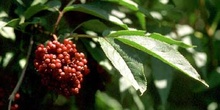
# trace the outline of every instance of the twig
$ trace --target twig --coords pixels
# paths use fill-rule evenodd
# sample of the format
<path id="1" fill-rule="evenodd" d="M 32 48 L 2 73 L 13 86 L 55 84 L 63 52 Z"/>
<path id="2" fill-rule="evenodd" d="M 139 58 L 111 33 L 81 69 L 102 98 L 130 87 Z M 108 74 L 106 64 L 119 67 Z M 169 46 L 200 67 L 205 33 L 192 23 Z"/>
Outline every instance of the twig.
<path id="1" fill-rule="evenodd" d="M 54 26 L 53 33 L 56 33 L 56 30 L 60 21 L 63 16 L 64 11 L 59 11 L 59 15 L 56 22 Z"/>
<path id="2" fill-rule="evenodd" d="M 64 13 L 65 13 L 63 9 L 62 11 L 59 11 L 59 15 L 56 22 L 54 26 L 53 33 L 56 33 L 56 30 L 60 22 L 62 17 L 63 17 Z M 71 0 L 65 7 L 69 6 L 76 0 Z M 57 38 L 56 37 L 56 39 L 57 39 Z"/>
<path id="3" fill-rule="evenodd" d="M 11 104 L 13 100 L 14 102 L 15 95 L 18 91 L 20 87 L 24 77 L 28 64 L 31 52 L 33 43 L 33 36 L 31 36 L 30 43 L 30 47 L 29 45 L 27 56 L 27 60 L 23 70 L 22 71 L 21 76 L 20 76 L 18 81 L 13 91 L 9 97 L 9 101 L 8 110 L 11 110 Z"/>

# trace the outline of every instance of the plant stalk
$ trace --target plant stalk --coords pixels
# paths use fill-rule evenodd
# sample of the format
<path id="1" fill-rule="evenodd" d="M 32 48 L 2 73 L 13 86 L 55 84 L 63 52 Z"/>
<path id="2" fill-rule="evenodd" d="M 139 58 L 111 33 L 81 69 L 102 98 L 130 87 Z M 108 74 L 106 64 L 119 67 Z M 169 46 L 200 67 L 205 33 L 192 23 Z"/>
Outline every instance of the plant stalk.
<path id="1" fill-rule="evenodd" d="M 27 56 L 27 60 L 23 70 L 22 71 L 21 76 L 20 76 L 18 81 L 13 91 L 9 97 L 9 101 L 8 110 L 11 110 L 11 104 L 13 100 L 14 102 L 15 95 L 18 91 L 23 81 L 24 76 L 28 65 L 29 59 L 30 57 L 33 44 L 33 36 L 31 36 L 30 43 L 30 47 L 29 45 Z"/>

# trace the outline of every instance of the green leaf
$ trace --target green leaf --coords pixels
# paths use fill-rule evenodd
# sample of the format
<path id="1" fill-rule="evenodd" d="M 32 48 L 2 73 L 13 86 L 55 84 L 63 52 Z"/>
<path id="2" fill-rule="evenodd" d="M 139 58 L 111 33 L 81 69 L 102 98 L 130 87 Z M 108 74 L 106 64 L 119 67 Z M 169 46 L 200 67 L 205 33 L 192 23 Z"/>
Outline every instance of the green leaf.
<path id="1" fill-rule="evenodd" d="M 115 39 L 117 39 L 122 42 L 133 47 L 138 49 L 151 55 L 157 58 L 165 63 L 181 71 L 187 75 L 199 81 L 208 87 L 208 84 L 204 81 L 202 80 L 200 76 L 197 72 L 185 58 L 176 50 L 170 45 L 168 44 L 152 38 L 151 37 L 139 36 L 120 36 Z"/>
<path id="2" fill-rule="evenodd" d="M 85 13 L 101 18 L 111 22 L 120 26 L 124 28 L 124 29 L 128 29 L 127 25 L 123 23 L 120 19 L 110 14 L 104 10 L 98 7 L 97 5 L 93 4 L 78 4 L 76 5 L 68 6 L 64 8 L 64 12 L 73 11 L 77 11 Z"/>
<path id="3" fill-rule="evenodd" d="M 97 44 L 95 42 L 84 39 L 82 39 L 83 43 L 87 49 L 94 59 L 98 62 L 102 61 L 106 59 L 105 55 L 101 49 L 99 45 L 98 47 Z"/>
<path id="4" fill-rule="evenodd" d="M 4 37 L 10 39 L 14 41 L 16 36 L 14 32 L 14 29 L 10 27 L 3 27 L 1 28 L 0 29 L 0 33 L 1 37 Z"/>
<path id="5" fill-rule="evenodd" d="M 14 19 L 13 19 L 6 24 L 5 26 L 12 27 L 14 28 L 18 26 L 20 21 L 20 19 L 18 18 Z"/>
<path id="6" fill-rule="evenodd" d="M 33 6 L 39 4 L 45 4 L 48 0 L 32 0 L 31 6 Z M 27 1 L 22 1 L 25 2 Z M 49 1 L 49 2 L 50 2 L 51 1 Z"/>
<path id="7" fill-rule="evenodd" d="M 49 10 L 53 11 L 57 11 L 61 6 L 61 2 L 57 0 L 51 0 L 53 1 L 49 1 L 46 5 L 49 7 L 47 8 L 51 8 Z"/>
<path id="8" fill-rule="evenodd" d="M 104 24 L 104 23 L 99 20 L 95 19 L 91 19 L 93 20 L 86 21 L 79 25 L 83 25 L 81 26 L 87 29 L 92 31 L 101 33 L 105 30 L 109 28 Z"/>
<path id="9" fill-rule="evenodd" d="M 137 11 L 138 9 L 138 4 L 130 0 L 102 0 L 105 1 L 114 2 L 119 4 L 123 6 L 132 10 Z"/>
<path id="10" fill-rule="evenodd" d="M 196 46 L 186 44 L 181 41 L 178 41 L 164 36 L 158 33 L 153 33 L 148 36 L 150 37 L 160 41 L 165 42 L 172 45 L 175 44 L 173 45 L 177 45 L 184 48 L 191 48 Z"/>
<path id="11" fill-rule="evenodd" d="M 2 29 L 4 27 L 15 27 L 19 24 L 20 20 L 19 18 L 15 18 L 17 19 L 13 19 L 9 21 L 8 20 L 0 19 L 0 29 Z"/>
<path id="12" fill-rule="evenodd" d="M 145 31 L 139 30 L 119 30 L 121 31 L 116 31 L 109 34 L 108 37 L 115 37 L 125 35 L 135 35 L 144 36 L 145 35 Z"/>
<path id="13" fill-rule="evenodd" d="M 104 52 L 115 68 L 119 71 L 122 76 L 126 78 L 135 89 L 140 91 L 141 95 L 142 94 L 146 91 L 147 85 L 146 79 L 145 76 L 145 69 L 144 64 L 145 60 L 141 58 L 145 58 L 142 56 L 143 54 L 142 52 L 136 49 L 130 47 L 119 42 L 114 42 L 113 38 L 99 38 L 99 41 Z"/>
<path id="14" fill-rule="evenodd" d="M 35 5 L 30 7 L 26 10 L 24 14 L 25 18 L 25 19 L 29 19 L 30 18 L 37 13 L 43 10 L 47 10 L 49 8 L 47 6 L 38 4 L 39 5 Z"/>
<path id="15" fill-rule="evenodd" d="M 107 94 L 103 92 L 98 91 L 96 94 L 96 104 L 95 102 L 96 106 L 96 109 L 101 110 L 105 110 L 103 109 L 108 110 L 123 110 L 123 108 L 121 104 L 115 99 L 111 97 Z"/>
<path id="16" fill-rule="evenodd" d="M 131 10 L 140 12 L 147 16 L 151 18 L 153 18 L 151 15 L 145 8 L 141 7 L 141 5 L 139 5 L 136 3 L 130 0 L 102 0 L 105 1 L 116 3 L 127 8 Z"/>
<path id="17" fill-rule="evenodd" d="M 143 13 L 139 12 L 137 12 L 136 15 L 138 19 L 140 25 L 143 30 L 146 30 L 146 22 L 145 15 Z"/>

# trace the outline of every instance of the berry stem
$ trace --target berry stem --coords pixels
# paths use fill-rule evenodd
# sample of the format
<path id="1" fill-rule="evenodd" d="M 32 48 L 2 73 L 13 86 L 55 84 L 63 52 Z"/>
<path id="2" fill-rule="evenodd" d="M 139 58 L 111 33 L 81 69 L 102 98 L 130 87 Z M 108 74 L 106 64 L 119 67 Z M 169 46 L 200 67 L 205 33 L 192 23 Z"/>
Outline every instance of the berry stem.
<path id="1" fill-rule="evenodd" d="M 58 39 L 56 35 L 54 34 L 52 34 L 54 40 L 57 41 Z"/>
<path id="2" fill-rule="evenodd" d="M 63 17 L 64 11 L 59 11 L 59 15 L 56 22 L 54 26 L 53 33 L 56 33 L 56 30 L 62 17 Z"/>
<path id="3" fill-rule="evenodd" d="M 9 101 L 8 110 L 11 110 L 11 104 L 13 100 L 14 102 L 15 95 L 18 91 L 23 80 L 26 70 L 28 65 L 29 59 L 31 53 L 33 42 L 33 36 L 31 36 L 30 43 L 28 50 L 27 56 L 27 60 L 23 70 L 22 71 L 21 76 L 20 76 L 18 81 L 13 91 L 9 97 Z"/>
<path id="4" fill-rule="evenodd" d="M 59 13 L 59 15 L 56 22 L 54 26 L 53 33 L 56 33 L 56 30 L 60 22 L 62 17 L 63 17 L 64 13 L 65 13 L 63 9 L 62 11 L 58 11 Z M 76 0 L 71 0 L 65 7 L 69 6 Z"/>

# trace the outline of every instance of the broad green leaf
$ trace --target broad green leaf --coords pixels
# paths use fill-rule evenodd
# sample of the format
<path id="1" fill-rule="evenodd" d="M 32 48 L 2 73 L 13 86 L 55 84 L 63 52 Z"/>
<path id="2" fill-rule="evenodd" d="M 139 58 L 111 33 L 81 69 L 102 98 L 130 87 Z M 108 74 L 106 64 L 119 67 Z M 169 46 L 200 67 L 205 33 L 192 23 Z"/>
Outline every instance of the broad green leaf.
<path id="1" fill-rule="evenodd" d="M 104 52 L 115 68 L 119 71 L 122 76 L 126 78 L 135 89 L 140 91 L 141 95 L 142 94 L 146 91 L 147 84 L 145 76 L 145 72 L 144 64 L 145 63 L 141 62 L 145 60 L 140 58 L 144 58 L 140 56 L 144 54 L 142 53 L 141 55 L 141 51 L 135 49 L 123 44 L 124 43 L 117 42 L 116 44 L 113 39 L 115 38 L 99 38 L 99 41 Z M 137 54 L 134 54 L 135 53 Z"/>
<path id="2" fill-rule="evenodd" d="M 26 10 L 24 14 L 25 18 L 25 19 L 29 19 L 30 18 L 37 13 L 43 10 L 45 10 L 49 8 L 47 6 L 38 4 L 39 5 L 35 5 L 30 7 Z"/>
<path id="3" fill-rule="evenodd" d="M 146 89 L 147 85 L 147 83 L 145 75 L 147 71 L 146 64 L 147 59 L 147 55 L 144 55 L 145 53 L 141 51 L 134 48 L 132 48 L 129 46 L 121 42 L 113 40 L 112 38 L 105 38 L 108 39 L 109 43 L 117 50 L 122 57 L 128 66 L 132 73 L 135 79 L 138 82 L 139 86 L 143 89 L 143 93 Z M 142 95 L 142 92 L 141 93 Z"/>
<path id="4" fill-rule="evenodd" d="M 172 45 L 175 44 L 173 45 L 177 45 L 184 48 L 191 48 L 196 46 L 186 44 L 181 41 L 178 41 L 164 36 L 158 33 L 153 33 L 148 36 L 150 37 L 160 41 L 165 42 Z"/>
<path id="5" fill-rule="evenodd" d="M 145 35 L 145 31 L 139 30 L 119 30 L 121 31 L 116 31 L 109 34 L 108 37 L 115 37 L 125 35 L 135 35 L 144 36 Z"/>
<path id="6" fill-rule="evenodd" d="M 16 36 L 14 32 L 14 29 L 11 27 L 4 27 L 0 28 L 0 35 L 6 38 L 10 39 L 14 41 Z"/>
<path id="7" fill-rule="evenodd" d="M 127 25 L 123 23 L 120 19 L 112 15 L 104 10 L 100 8 L 94 4 L 75 4 L 77 5 L 73 5 L 65 7 L 64 10 L 65 12 L 72 11 L 77 11 L 82 12 L 93 15 L 94 16 L 104 19 L 120 26 L 124 28 L 124 29 L 128 29 Z"/>
<path id="8" fill-rule="evenodd" d="M 5 24 L 5 27 L 11 27 L 15 29 L 17 29 L 23 31 L 25 30 L 26 26 L 28 26 L 30 24 L 35 24 L 40 22 L 36 20 L 35 20 L 31 22 L 27 22 L 21 23 L 20 24 L 21 20 L 20 18 L 15 18 L 17 19 L 13 19 Z"/>
<path id="9" fill-rule="evenodd" d="M 18 18 L 14 19 L 10 20 L 12 21 L 7 22 L 7 24 L 5 26 L 13 27 L 14 28 L 18 26 L 20 21 L 20 19 Z"/>
<path id="10" fill-rule="evenodd" d="M 105 54 L 102 50 L 100 46 L 98 45 L 98 41 L 97 43 L 90 40 L 84 39 L 82 39 L 82 41 L 88 51 L 92 56 L 99 64 L 104 69 L 110 74 L 114 74 L 116 70 L 114 69 L 113 71 L 113 67 L 110 62 L 110 61 L 106 59 L 106 55 Z"/>
<path id="11" fill-rule="evenodd" d="M 101 33 L 105 30 L 109 28 L 104 24 L 104 23 L 99 20 L 95 19 L 91 19 L 93 20 L 86 21 L 81 24 L 82 26 L 83 27 L 92 31 Z"/>
<path id="12" fill-rule="evenodd" d="M 204 81 L 202 80 L 200 76 L 197 72 L 185 58 L 176 50 L 170 45 L 168 44 L 152 38 L 151 37 L 139 36 L 120 36 L 115 39 L 117 39 L 122 42 L 133 47 L 138 49 L 151 55 L 155 57 L 173 67 L 181 71 L 187 75 L 199 81 L 208 87 L 208 84 Z"/>

